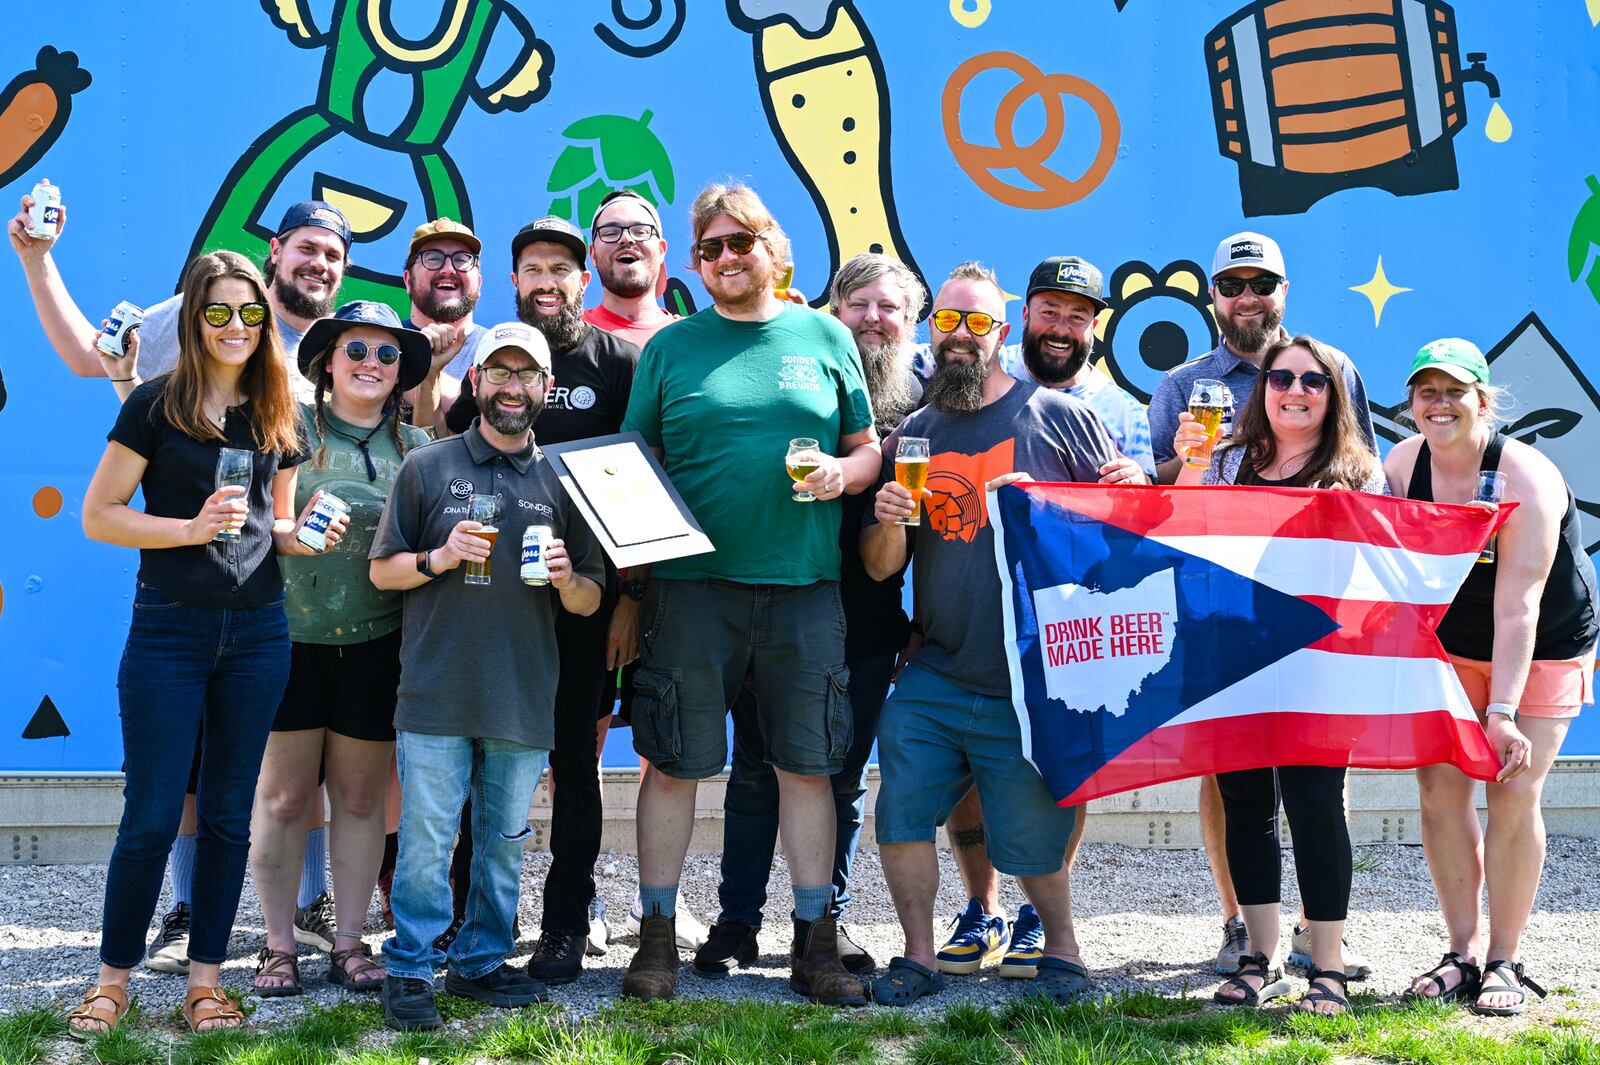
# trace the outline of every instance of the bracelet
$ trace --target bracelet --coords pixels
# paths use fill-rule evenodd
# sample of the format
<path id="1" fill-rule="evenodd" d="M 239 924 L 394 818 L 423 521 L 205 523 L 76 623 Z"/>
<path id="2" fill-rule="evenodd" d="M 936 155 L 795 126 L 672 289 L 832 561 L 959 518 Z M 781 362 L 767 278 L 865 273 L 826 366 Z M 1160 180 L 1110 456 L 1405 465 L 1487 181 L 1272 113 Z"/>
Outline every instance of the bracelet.
<path id="1" fill-rule="evenodd" d="M 136 375 L 135 377 L 119 378 L 121 379 L 112 378 L 108 378 L 108 380 L 114 383 L 124 383 L 133 381 L 137 379 Z"/>
<path id="2" fill-rule="evenodd" d="M 1518 714 L 1517 708 L 1511 704 L 1501 703 L 1490 703 L 1486 709 L 1485 715 L 1502 715 L 1508 717 L 1514 722 L 1517 720 Z"/>

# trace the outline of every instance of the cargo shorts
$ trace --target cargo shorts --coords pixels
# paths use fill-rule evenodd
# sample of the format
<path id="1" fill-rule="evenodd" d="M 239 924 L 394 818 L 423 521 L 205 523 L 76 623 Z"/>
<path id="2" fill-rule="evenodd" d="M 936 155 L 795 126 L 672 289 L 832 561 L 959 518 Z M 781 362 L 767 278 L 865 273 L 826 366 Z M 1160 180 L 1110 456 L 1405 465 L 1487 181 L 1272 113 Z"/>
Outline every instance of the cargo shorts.
<path id="1" fill-rule="evenodd" d="M 679 779 L 703 779 L 723 772 L 729 758 L 726 717 L 748 675 L 755 694 L 765 763 L 795 775 L 826 776 L 839 772 L 853 735 L 844 652 L 845 623 L 838 582 L 824 581 L 802 586 L 652 578 L 643 607 L 639 667 L 634 676 L 632 727 L 635 751 L 660 771 Z"/>

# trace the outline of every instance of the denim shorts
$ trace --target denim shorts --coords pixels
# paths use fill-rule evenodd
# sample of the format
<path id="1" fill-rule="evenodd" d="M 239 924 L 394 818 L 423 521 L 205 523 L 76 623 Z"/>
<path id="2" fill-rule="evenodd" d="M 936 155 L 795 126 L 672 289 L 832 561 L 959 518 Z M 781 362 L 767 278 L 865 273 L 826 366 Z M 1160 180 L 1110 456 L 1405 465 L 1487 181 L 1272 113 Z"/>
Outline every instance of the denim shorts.
<path id="1" fill-rule="evenodd" d="M 644 604 L 639 667 L 634 676 L 633 735 L 635 750 L 662 772 L 681 779 L 703 779 L 723 771 L 728 759 L 726 717 L 748 675 L 755 691 L 765 761 L 777 769 L 804 776 L 830 776 L 840 769 L 853 737 L 847 671 L 844 661 L 844 617 L 837 581 L 802 586 L 745 584 L 731 581 L 652 579 Z"/>
<path id="2" fill-rule="evenodd" d="M 934 842 L 937 825 L 966 790 L 969 778 L 976 783 L 983 809 L 989 859 L 998 871 L 1013 876 L 1045 876 L 1060 870 L 1074 822 L 1074 809 L 1058 807 L 1039 773 L 1022 755 L 1020 726 L 1010 700 L 975 694 L 914 663 L 905 669 L 883 708 L 878 727 L 878 746 L 881 781 L 875 811 L 878 844 Z"/>

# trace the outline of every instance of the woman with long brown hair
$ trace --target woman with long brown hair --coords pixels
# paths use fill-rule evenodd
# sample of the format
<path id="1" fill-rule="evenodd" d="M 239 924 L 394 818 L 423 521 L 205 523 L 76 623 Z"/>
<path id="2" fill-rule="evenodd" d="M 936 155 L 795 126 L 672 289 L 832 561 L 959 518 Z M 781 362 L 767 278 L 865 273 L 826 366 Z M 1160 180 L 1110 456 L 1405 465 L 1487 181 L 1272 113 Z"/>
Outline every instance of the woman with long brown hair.
<path id="1" fill-rule="evenodd" d="M 261 272 L 245 257 L 226 251 L 198 256 L 185 271 L 177 366 L 137 388 L 122 407 L 84 499 L 83 528 L 89 538 L 141 550 L 133 614 L 118 679 L 125 766 L 124 810 L 108 868 L 97 984 L 69 1015 L 70 1032 L 80 1038 L 112 1028 L 126 1015 L 129 972 L 144 955 L 144 939 L 159 895 L 165 862 L 177 832 L 191 760 L 203 726 L 186 1018 L 195 1031 L 237 1026 L 244 1017 L 218 985 L 239 898 L 248 850 L 251 806 L 263 748 L 288 675 L 289 647 L 277 555 L 309 553 L 295 541 L 295 520 L 275 520 L 275 500 L 293 496 L 295 468 L 303 459 L 299 423 Z M 219 485 L 219 460 L 225 447 L 246 453 L 249 486 Z M 144 510 L 129 504 L 142 489 Z"/>
<path id="2" fill-rule="evenodd" d="M 1278 947 L 1281 897 L 1278 810 L 1280 798 L 1293 835 L 1296 869 L 1313 958 L 1311 984 L 1299 1008 L 1315 1013 L 1348 1012 L 1342 942 L 1354 862 L 1344 808 L 1345 767 L 1296 765 L 1221 773 L 1217 777 L 1224 807 L 1228 863 L 1250 942 L 1237 976 L 1223 984 L 1213 996 L 1219 1004 L 1253 1006 L 1287 992 L 1289 985 L 1274 962 Z M 1220 445 L 1204 472 L 1184 465 L 1177 484 L 1217 484 L 1344 489 L 1387 494 L 1383 471 L 1355 415 L 1340 362 L 1330 349 L 1307 335 L 1282 338 L 1264 352 L 1260 376 L 1227 444 Z M 1205 443 L 1205 428 L 1184 412 L 1173 445 L 1180 456 Z"/>

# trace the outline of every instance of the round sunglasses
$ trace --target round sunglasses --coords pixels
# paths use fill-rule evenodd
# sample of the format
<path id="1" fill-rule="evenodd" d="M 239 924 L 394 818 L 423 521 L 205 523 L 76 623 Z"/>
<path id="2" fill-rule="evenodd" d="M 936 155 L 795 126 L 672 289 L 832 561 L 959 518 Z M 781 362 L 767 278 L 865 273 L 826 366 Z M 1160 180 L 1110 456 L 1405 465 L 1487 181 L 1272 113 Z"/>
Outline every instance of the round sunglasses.
<path id="1" fill-rule="evenodd" d="M 399 348 L 392 344 L 380 344 L 374 348 L 361 340 L 354 340 L 338 345 L 352 362 L 360 363 L 365 361 L 369 354 L 374 354 L 379 363 L 386 366 L 396 363 L 401 355 Z"/>
<path id="2" fill-rule="evenodd" d="M 268 306 L 263 302 L 251 301 L 236 306 L 223 302 L 206 303 L 201 309 L 202 317 L 213 328 L 224 328 L 230 324 L 234 317 L 236 310 L 240 321 L 244 326 L 252 328 L 261 326 L 267 318 Z"/>
<path id="3" fill-rule="evenodd" d="M 1288 369 L 1272 369 L 1265 374 L 1266 382 L 1274 392 L 1288 392 L 1297 379 L 1307 394 L 1322 394 L 1331 382 L 1330 376 L 1321 372 L 1309 371 L 1298 375 Z"/>

